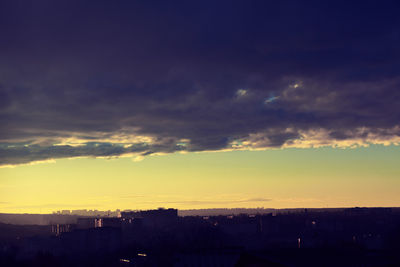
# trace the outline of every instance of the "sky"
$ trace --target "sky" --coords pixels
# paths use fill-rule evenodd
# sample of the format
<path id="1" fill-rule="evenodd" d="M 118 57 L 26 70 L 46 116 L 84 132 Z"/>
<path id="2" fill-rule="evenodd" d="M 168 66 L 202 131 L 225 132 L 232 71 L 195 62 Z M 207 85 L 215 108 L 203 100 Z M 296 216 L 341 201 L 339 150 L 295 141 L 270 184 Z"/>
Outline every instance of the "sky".
<path id="1" fill-rule="evenodd" d="M 16 1 L 0 2 L 0 212 L 21 212 L 44 213 L 62 209 L 144 209 L 173 206 L 178 209 L 235 207 L 295 208 L 302 207 L 399 206 L 400 196 L 400 6 L 396 1 L 104 1 Z"/>

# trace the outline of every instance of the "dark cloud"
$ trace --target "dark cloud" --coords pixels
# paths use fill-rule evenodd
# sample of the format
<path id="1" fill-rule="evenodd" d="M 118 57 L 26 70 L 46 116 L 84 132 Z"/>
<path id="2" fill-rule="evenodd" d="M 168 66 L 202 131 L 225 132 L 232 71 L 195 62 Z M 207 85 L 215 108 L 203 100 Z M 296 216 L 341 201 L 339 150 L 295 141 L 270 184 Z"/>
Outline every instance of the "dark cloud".
<path id="1" fill-rule="evenodd" d="M 274 3 L 267 1 L 193 1 L 151 3 L 147 1 L 121 1 L 115 4 L 108 1 L 10 1 L 0 3 L 0 30 L 2 34 L 0 45 L 0 162 L 4 165 L 67 157 L 107 157 L 131 154 L 145 155 L 162 152 L 167 153 L 184 150 L 193 151 L 311 145 L 315 142 L 326 145 L 399 142 L 400 100 L 400 33 L 399 4 L 395 1 L 330 2 L 320 1 L 281 1 Z M 136 136 L 149 137 L 145 140 L 138 140 Z"/>

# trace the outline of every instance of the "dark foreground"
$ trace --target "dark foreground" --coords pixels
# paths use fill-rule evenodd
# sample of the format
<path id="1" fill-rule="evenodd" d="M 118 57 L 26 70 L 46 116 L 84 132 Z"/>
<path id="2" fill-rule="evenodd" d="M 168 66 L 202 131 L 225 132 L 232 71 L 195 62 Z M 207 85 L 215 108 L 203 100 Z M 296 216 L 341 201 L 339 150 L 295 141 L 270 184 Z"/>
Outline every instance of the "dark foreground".
<path id="1" fill-rule="evenodd" d="M 196 216 L 178 217 L 175 209 L 123 213 L 121 218 L 76 218 L 75 223 L 44 225 L 22 225 L 0 224 L 0 266 L 289 266 L 400 266 L 400 213 L 397 209 L 375 208 L 371 209 L 356 208 L 342 210 L 310 211 L 304 210 L 293 213 L 240 215 L 234 216 L 214 216 L 208 217 Z"/>

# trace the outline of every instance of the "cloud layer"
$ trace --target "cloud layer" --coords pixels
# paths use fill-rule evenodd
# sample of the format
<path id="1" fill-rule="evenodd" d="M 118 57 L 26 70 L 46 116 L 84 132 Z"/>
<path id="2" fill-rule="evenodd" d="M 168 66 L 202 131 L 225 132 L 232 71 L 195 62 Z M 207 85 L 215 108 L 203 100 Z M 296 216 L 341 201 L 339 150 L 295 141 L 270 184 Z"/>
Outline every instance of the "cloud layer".
<path id="1" fill-rule="evenodd" d="M 398 144 L 400 136 L 400 22 L 396 1 L 365 1 L 361 3 L 308 1 L 281 1 L 271 4 L 264 1 L 191 1 L 151 4 L 146 1 L 122 1 L 117 4 L 106 1 L 40 1 L 27 4 L 17 1 L 0 4 L 0 28 L 3 40 L 0 44 L 0 165 L 11 165 L 71 157 L 116 157 L 124 155 L 144 156 L 155 153 L 236 149 L 260 149 L 282 147 L 357 146 L 371 144 Z"/>

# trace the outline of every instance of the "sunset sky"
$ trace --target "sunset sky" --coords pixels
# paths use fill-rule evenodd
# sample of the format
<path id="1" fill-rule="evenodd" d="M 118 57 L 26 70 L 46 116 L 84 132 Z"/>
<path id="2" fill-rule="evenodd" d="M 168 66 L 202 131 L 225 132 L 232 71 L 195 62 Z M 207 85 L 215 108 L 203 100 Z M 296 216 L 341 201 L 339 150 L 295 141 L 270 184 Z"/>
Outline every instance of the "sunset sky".
<path id="1" fill-rule="evenodd" d="M 65 209 L 142 209 L 169 207 L 181 209 L 253 207 L 278 208 L 376 206 L 400 206 L 400 6 L 396 1 L 103 1 L 1 1 L 0 10 L 0 213 L 45 213 Z"/>

